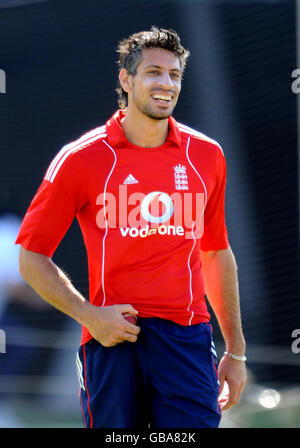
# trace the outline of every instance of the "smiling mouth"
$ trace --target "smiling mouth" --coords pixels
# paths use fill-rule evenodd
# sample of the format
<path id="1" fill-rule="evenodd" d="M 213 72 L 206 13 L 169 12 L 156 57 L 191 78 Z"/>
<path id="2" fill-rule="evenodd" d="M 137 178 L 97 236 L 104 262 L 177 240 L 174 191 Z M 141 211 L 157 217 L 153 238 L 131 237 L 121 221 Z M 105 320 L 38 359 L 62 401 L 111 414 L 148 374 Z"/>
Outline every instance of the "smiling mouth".
<path id="1" fill-rule="evenodd" d="M 156 101 L 155 102 L 166 105 L 170 103 L 173 97 L 170 95 L 154 94 L 153 96 L 152 94 L 152 99 Z"/>

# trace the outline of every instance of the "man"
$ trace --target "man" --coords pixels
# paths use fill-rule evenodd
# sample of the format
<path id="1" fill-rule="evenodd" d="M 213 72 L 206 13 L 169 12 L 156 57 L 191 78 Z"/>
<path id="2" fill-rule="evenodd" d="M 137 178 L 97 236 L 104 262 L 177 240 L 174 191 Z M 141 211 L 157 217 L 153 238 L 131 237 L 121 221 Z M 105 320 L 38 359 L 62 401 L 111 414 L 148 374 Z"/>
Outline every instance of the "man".
<path id="1" fill-rule="evenodd" d="M 83 325 L 82 338 L 77 360 L 83 421 L 87 427 L 187 427 L 218 427 L 223 410 L 238 402 L 247 377 L 244 362 L 245 343 L 241 326 L 236 265 L 228 240 L 224 216 L 224 199 L 226 172 L 224 155 L 219 145 L 204 135 L 176 122 L 171 116 L 179 96 L 182 76 L 189 53 L 182 46 L 176 31 L 153 28 L 136 34 L 119 43 L 119 102 L 120 108 L 106 124 L 86 134 L 78 140 L 64 147 L 53 160 L 23 222 L 17 242 L 21 244 L 20 269 L 23 276 L 44 299 Z M 79 222 L 88 254 L 90 288 L 90 301 L 84 298 L 50 258 L 76 215 Z M 220 362 L 218 376 L 216 355 L 212 340 L 210 319 L 205 300 L 205 292 L 214 310 L 226 344 L 226 354 Z M 226 380 L 229 387 L 229 396 L 218 400 Z M 127 320 L 126 315 L 139 317 L 136 324 Z"/>

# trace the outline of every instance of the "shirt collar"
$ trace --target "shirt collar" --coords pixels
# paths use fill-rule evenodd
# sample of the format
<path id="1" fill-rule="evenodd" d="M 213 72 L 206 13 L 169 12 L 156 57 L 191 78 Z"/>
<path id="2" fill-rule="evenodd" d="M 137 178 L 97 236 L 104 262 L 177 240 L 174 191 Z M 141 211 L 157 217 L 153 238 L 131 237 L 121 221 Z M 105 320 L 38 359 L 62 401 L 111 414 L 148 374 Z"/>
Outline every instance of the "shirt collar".
<path id="1" fill-rule="evenodd" d="M 125 116 L 126 112 L 125 110 L 119 109 L 115 113 L 106 123 L 106 129 L 109 143 L 114 147 L 120 146 L 125 144 L 126 145 L 130 145 L 122 129 L 121 123 L 121 119 Z M 172 117 L 168 117 L 169 128 L 169 132 L 166 143 L 174 143 L 181 148 L 181 139 L 180 132 L 177 125 L 176 120 Z"/>

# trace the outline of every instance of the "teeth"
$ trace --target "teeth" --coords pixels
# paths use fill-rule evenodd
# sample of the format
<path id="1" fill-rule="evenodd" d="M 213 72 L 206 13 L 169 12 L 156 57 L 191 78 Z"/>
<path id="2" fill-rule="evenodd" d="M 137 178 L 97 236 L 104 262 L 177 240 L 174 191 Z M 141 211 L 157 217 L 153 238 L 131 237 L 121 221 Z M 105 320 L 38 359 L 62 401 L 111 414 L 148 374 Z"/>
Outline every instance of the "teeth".
<path id="1" fill-rule="evenodd" d="M 158 95 L 153 95 L 153 98 L 156 99 L 167 101 L 170 101 L 171 99 L 172 98 L 168 96 Z"/>

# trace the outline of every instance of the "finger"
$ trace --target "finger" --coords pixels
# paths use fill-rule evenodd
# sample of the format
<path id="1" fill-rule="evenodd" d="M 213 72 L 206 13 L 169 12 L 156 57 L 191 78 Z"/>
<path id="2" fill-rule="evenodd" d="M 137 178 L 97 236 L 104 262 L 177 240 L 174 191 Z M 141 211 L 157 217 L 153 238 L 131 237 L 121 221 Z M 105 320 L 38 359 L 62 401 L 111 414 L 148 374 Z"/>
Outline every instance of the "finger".
<path id="1" fill-rule="evenodd" d="M 221 402 L 224 402 L 228 400 L 229 396 L 227 393 L 225 396 L 224 394 L 221 398 L 220 396 L 218 400 L 221 404 Z"/>
<path id="2" fill-rule="evenodd" d="M 125 319 L 123 319 L 122 326 L 120 327 L 123 332 L 127 332 L 131 334 L 138 335 L 141 330 L 141 329 L 138 325 L 134 324 L 133 324 L 129 322 Z"/>
<path id="3" fill-rule="evenodd" d="M 122 336 L 122 341 L 126 341 L 131 342 L 133 343 L 137 341 L 137 336 L 133 334 L 127 333 L 123 333 Z"/>
<path id="4" fill-rule="evenodd" d="M 117 343 L 122 342 L 124 341 L 112 340 L 114 341 L 100 341 L 98 340 L 99 343 L 103 346 L 107 348 L 115 346 Z"/>
<path id="5" fill-rule="evenodd" d="M 219 404 L 221 408 L 222 409 L 223 409 L 225 405 L 228 401 L 229 396 L 227 395 L 225 396 L 224 396 L 218 400 Z"/>
<path id="6" fill-rule="evenodd" d="M 224 411 L 228 409 L 235 404 L 233 402 L 232 403 L 229 397 L 228 397 L 226 398 L 221 399 L 219 403 L 222 411 Z"/>
<path id="7" fill-rule="evenodd" d="M 225 377 L 219 373 L 218 377 L 220 386 L 219 389 L 219 397 L 222 393 L 224 388 L 225 381 Z"/>
<path id="8" fill-rule="evenodd" d="M 240 395 L 240 393 L 239 389 L 231 387 L 229 390 L 229 396 L 227 402 L 224 404 L 222 409 L 224 410 L 228 409 L 232 406 L 238 404 Z"/>
<path id="9" fill-rule="evenodd" d="M 219 379 L 220 386 L 219 391 L 219 396 L 221 396 L 223 391 L 224 385 L 224 381 L 220 381 Z"/>
<path id="10" fill-rule="evenodd" d="M 127 313 L 133 314 L 136 315 L 138 314 L 138 312 L 132 305 L 128 304 L 117 304 L 119 305 L 115 305 L 115 306 L 122 314 Z"/>
<path id="11" fill-rule="evenodd" d="M 134 324 L 132 324 L 128 323 L 128 326 L 126 325 L 125 331 L 133 335 L 138 335 L 140 333 L 141 329 L 140 327 Z"/>
<path id="12" fill-rule="evenodd" d="M 220 404 L 221 410 L 224 411 L 229 409 L 233 404 L 229 402 L 231 401 L 227 400 L 228 401 L 224 404 Z"/>

